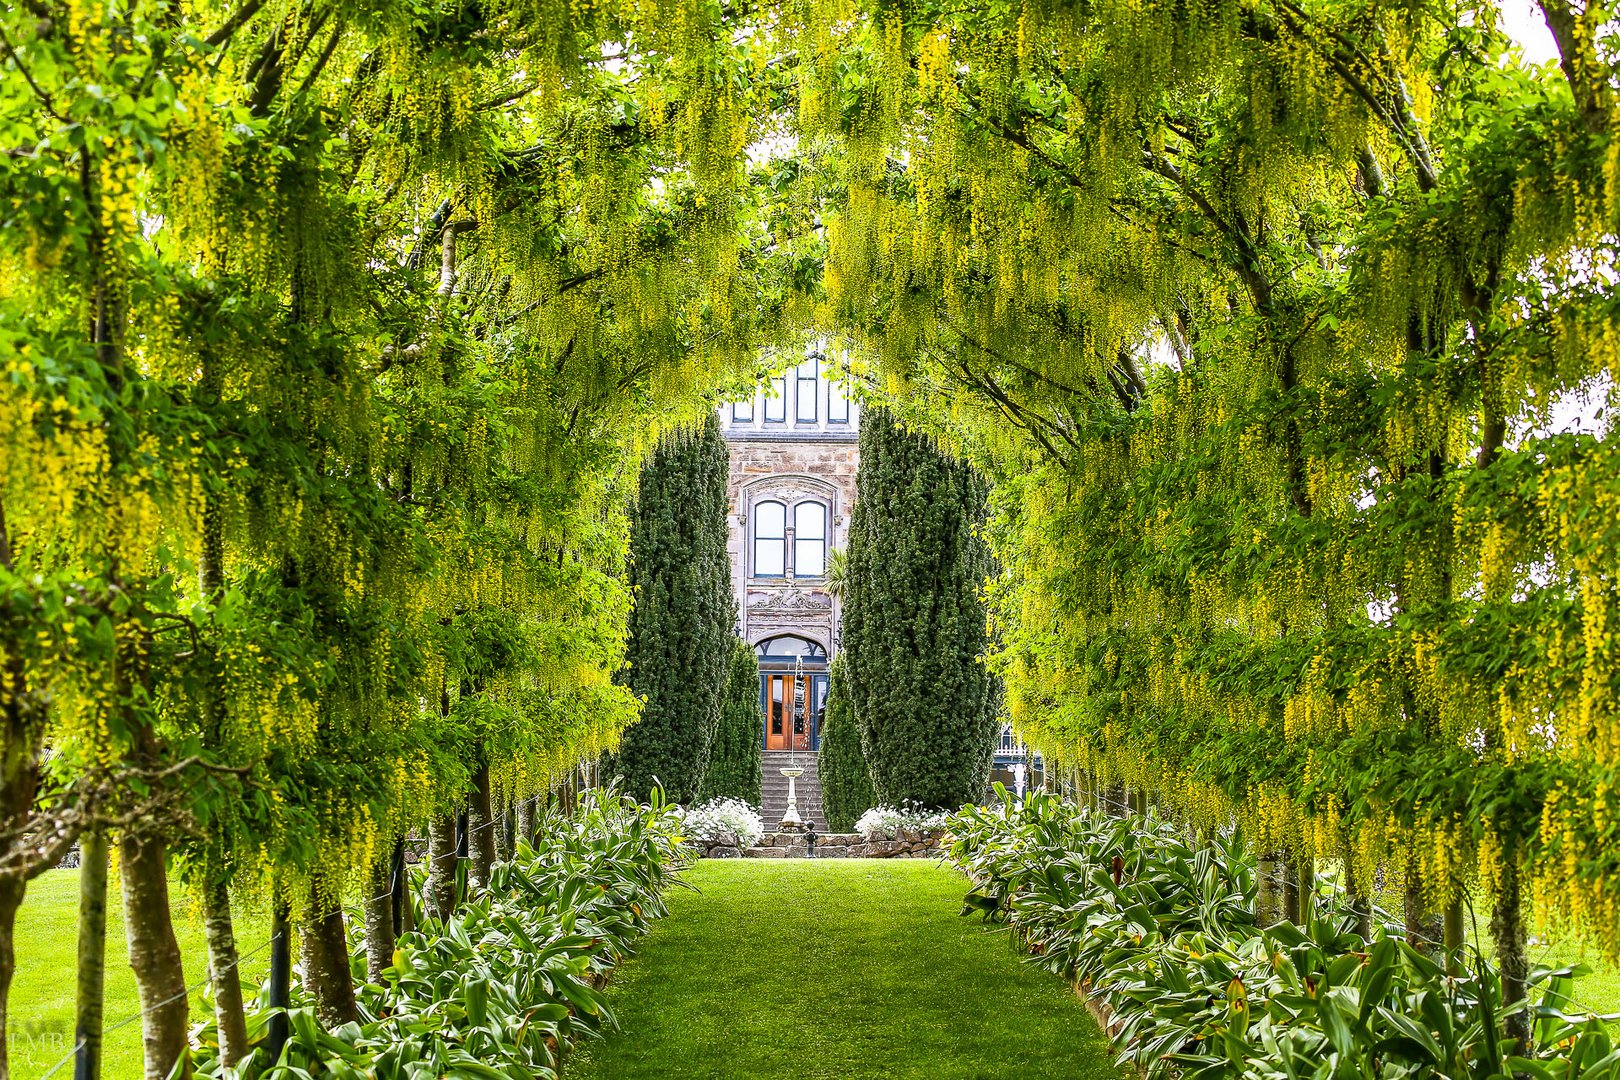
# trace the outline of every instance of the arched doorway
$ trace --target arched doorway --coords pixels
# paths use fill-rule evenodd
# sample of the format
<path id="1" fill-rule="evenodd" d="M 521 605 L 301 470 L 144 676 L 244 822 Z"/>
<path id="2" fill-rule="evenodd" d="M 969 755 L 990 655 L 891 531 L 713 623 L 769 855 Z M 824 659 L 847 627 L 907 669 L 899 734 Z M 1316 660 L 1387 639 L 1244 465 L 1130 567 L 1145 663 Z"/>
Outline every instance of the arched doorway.
<path id="1" fill-rule="evenodd" d="M 828 678 L 826 649 L 816 642 L 793 634 L 782 634 L 767 639 L 754 646 L 760 667 L 764 746 L 768 750 L 814 750 L 818 749 L 820 723 L 825 704 Z"/>

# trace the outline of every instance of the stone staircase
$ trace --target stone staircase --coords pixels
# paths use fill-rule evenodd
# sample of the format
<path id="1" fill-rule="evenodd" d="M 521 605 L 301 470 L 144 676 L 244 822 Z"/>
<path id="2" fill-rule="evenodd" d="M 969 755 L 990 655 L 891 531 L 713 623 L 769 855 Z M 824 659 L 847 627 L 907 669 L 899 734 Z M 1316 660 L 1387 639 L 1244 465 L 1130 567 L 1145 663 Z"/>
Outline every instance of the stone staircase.
<path id="1" fill-rule="evenodd" d="M 761 815 L 767 832 L 774 832 L 781 820 L 787 805 L 788 778 L 781 775 L 781 768 L 798 767 L 805 769 L 796 784 L 798 810 L 802 820 L 813 823 L 819 833 L 825 830 L 817 768 L 817 754 L 809 751 L 764 751 L 762 761 L 762 806 Z"/>

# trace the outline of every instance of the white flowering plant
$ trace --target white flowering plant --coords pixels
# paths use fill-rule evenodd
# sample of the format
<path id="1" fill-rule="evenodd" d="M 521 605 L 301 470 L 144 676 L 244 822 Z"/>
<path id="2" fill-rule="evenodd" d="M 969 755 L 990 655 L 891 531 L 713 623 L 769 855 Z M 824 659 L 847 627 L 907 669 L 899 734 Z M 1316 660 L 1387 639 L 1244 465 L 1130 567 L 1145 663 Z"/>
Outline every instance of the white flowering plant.
<path id="1" fill-rule="evenodd" d="M 683 819 L 683 830 L 688 840 L 706 843 L 735 839 L 736 847 L 752 847 L 765 831 L 762 818 L 755 808 L 741 799 L 720 797 L 685 811 Z"/>
<path id="2" fill-rule="evenodd" d="M 869 841 L 894 839 L 899 830 L 903 828 L 918 832 L 938 832 L 946 830 L 949 814 L 908 804 L 901 807 L 878 806 L 868 810 L 856 823 L 856 831 Z"/>

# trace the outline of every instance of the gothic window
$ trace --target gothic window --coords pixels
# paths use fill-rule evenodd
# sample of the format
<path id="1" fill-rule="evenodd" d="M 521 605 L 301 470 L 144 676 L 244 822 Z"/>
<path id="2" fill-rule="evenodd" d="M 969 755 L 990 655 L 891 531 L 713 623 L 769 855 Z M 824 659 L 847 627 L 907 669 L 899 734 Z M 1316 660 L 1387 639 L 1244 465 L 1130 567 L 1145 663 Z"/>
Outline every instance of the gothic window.
<path id="1" fill-rule="evenodd" d="M 805 501 L 794 506 L 794 571 L 796 577 L 819 577 L 825 573 L 826 527 L 826 507 L 819 502 Z"/>
<path id="2" fill-rule="evenodd" d="M 761 577 L 779 577 L 786 574 L 786 508 L 784 504 L 776 501 L 766 501 L 755 504 L 753 512 L 754 540 L 754 575 Z"/>
<path id="3" fill-rule="evenodd" d="M 781 423 L 786 421 L 786 375 L 778 375 L 769 380 L 764 401 L 764 420 L 768 423 Z"/>
<path id="4" fill-rule="evenodd" d="M 733 403 L 732 408 L 732 422 L 752 422 L 754 415 L 754 406 L 753 397 L 746 400 Z"/>
<path id="5" fill-rule="evenodd" d="M 849 399 L 843 384 L 839 381 L 829 381 L 828 422 L 833 423 L 848 423 L 850 419 Z"/>
<path id="6" fill-rule="evenodd" d="M 818 409 L 818 371 L 819 361 L 817 357 L 811 356 L 798 365 L 796 376 L 796 410 L 795 414 L 797 422 L 816 422 Z"/>

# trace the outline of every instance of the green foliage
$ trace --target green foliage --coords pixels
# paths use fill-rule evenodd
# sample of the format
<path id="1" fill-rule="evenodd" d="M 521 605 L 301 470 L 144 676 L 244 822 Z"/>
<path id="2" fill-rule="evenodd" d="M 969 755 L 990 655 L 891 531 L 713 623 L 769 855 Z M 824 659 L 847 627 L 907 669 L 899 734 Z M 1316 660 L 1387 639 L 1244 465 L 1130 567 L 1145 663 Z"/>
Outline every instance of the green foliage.
<path id="1" fill-rule="evenodd" d="M 733 648 L 719 723 L 704 776 L 700 801 L 726 797 L 739 799 L 755 807 L 761 803 L 761 771 L 763 732 L 763 717 L 760 702 L 760 678 L 758 662 L 752 647 L 739 638 Z"/>
<path id="2" fill-rule="evenodd" d="M 1177 1076 L 1255 1080 L 1306 1075 L 1467 1078 L 1510 1075 L 1614 1077 L 1620 1069 L 1605 1022 L 1575 1005 L 1573 978 L 1587 969 L 1537 970 L 1532 1000 L 1503 1002 L 1503 982 L 1481 956 L 1455 974 L 1386 925 L 1375 928 L 1370 941 L 1354 931 L 1356 917 L 1332 898 L 1314 906 L 1303 928 L 1286 922 L 1262 929 L 1254 924 L 1258 866 L 1240 834 L 1192 845 L 1174 824 L 1154 818 L 1111 818 L 1037 793 L 1020 803 L 1001 788 L 999 804 L 965 811 L 952 820 L 952 858 L 975 882 L 963 910 L 1008 923 L 1033 963 L 1081 984 L 1117 1018 L 1120 1055 L 1153 1078 Z M 1530 1041 L 1516 1047 L 1501 1039 L 1496 1020 L 1509 1011 L 1534 1015 Z"/>
<path id="3" fill-rule="evenodd" d="M 643 699 L 641 716 L 624 734 L 614 762 L 629 792 L 642 796 L 660 784 L 671 800 L 689 804 L 698 798 L 721 716 L 733 662 L 737 611 L 731 583 L 726 526 L 728 450 L 712 412 L 700 424 L 665 437 L 642 472 L 631 536 L 631 582 L 635 592 L 624 681 Z"/>
<path id="4" fill-rule="evenodd" d="M 896 806 L 907 803 L 952 809 L 981 798 L 987 782 L 996 727 L 996 705 L 992 679 L 981 663 L 986 643 L 985 606 L 978 592 L 990 567 L 978 529 L 984 514 L 985 486 L 971 466 L 945 456 L 927 436 L 907 431 L 884 409 L 867 409 L 862 418 L 857 496 L 851 520 L 843 629 L 848 694 L 877 802 Z"/>
<path id="5" fill-rule="evenodd" d="M 634 807 L 610 791 L 589 799 L 575 815 L 544 817 L 532 846 L 520 846 L 515 860 L 494 867 L 489 892 L 459 908 L 446 925 L 428 917 L 421 930 L 403 935 L 381 981 L 360 988 L 361 1022 L 329 1031 L 320 1028 L 301 986 L 296 986 L 290 1040 L 279 1063 L 267 1062 L 262 1046 L 269 1014 L 262 1006 L 249 1016 L 254 1074 L 268 1078 L 315 1074 L 402 1080 L 424 1074 L 500 1078 L 522 1075 L 556 1075 L 570 1045 L 597 1036 L 614 1022 L 604 1006 L 600 983 L 664 909 L 662 893 L 679 861 L 677 818 L 669 808 Z M 201 1032 L 196 1074 L 207 1078 L 230 1075 L 217 1059 L 217 1035 L 209 1024 Z M 413 881 L 419 894 L 424 876 L 418 869 Z"/>
<path id="6" fill-rule="evenodd" d="M 824 717 L 821 726 L 817 771 L 827 832 L 852 833 L 859 818 L 875 804 L 871 775 L 861 748 L 861 734 L 856 721 L 847 683 L 844 655 L 840 655 L 829 665 L 829 683 Z"/>

